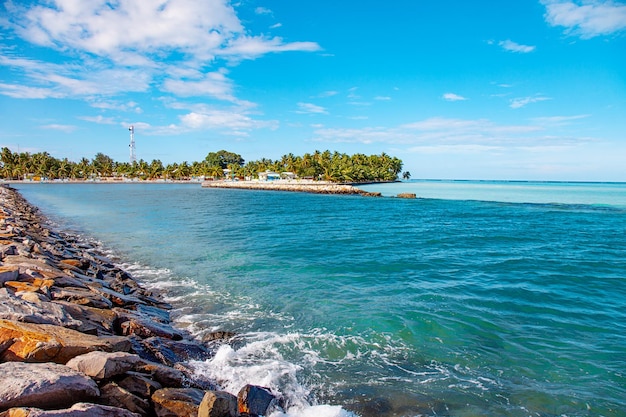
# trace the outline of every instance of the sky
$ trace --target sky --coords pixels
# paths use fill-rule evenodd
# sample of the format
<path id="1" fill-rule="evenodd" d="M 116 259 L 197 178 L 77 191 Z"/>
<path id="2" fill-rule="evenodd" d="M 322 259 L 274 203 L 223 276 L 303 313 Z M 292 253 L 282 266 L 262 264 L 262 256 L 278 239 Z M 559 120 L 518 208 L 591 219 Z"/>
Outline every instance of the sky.
<path id="1" fill-rule="evenodd" d="M 16 152 L 45 152 L 75 161 L 101 152 L 120 162 L 129 161 L 129 126 L 134 126 L 137 159 L 167 163 L 201 161 L 210 152 L 225 150 L 240 154 L 245 160 L 278 159 L 283 155 L 329 150 L 342 153 L 387 154 L 400 158 L 413 178 L 590 181 L 626 181 L 626 2 L 614 0 L 401 0 L 348 2 L 321 0 L 92 0 L 0 1 L 0 146 Z"/>

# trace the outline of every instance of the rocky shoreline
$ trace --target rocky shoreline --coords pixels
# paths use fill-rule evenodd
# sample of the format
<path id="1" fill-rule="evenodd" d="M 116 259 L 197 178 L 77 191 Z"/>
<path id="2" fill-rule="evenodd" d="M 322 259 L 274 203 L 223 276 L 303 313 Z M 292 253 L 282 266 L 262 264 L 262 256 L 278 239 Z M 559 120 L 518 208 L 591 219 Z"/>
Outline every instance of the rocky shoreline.
<path id="1" fill-rule="evenodd" d="M 158 295 L 142 287 L 125 271 L 117 267 L 94 246 L 48 227 L 44 218 L 15 189 L 0 185 L 0 375 L 0 417 L 107 417 L 111 416 L 184 417 L 232 417 L 265 415 L 280 408 L 280 400 L 267 388 L 250 385 L 243 386 L 237 396 L 220 390 L 215 382 L 195 373 L 189 361 L 210 359 L 219 344 L 226 343 L 234 335 L 228 332 L 218 332 L 206 343 L 195 340 L 185 331 L 172 326 L 169 313 L 171 306 Z"/>

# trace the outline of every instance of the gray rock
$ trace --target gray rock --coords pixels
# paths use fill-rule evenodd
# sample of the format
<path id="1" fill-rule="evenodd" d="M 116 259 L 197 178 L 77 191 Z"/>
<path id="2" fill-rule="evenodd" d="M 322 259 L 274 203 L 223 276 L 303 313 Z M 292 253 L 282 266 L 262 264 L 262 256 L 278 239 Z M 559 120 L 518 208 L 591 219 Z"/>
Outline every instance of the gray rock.
<path id="1" fill-rule="evenodd" d="M 50 363 L 35 364 L 15 362 L 0 363 L 0 375 L 2 375 L 2 384 L 0 384 L 0 409 L 27 406 L 31 407 L 52 408 L 64 407 L 82 401 L 97 397 L 100 393 L 96 383 L 90 378 L 66 366 Z"/>
<path id="2" fill-rule="evenodd" d="M 5 288 L 0 288 L 0 319 L 13 320 L 23 322 L 39 324 L 51 324 L 71 328 L 78 328 L 82 323 L 68 315 L 62 305 L 43 301 L 33 303 L 34 299 L 26 300 L 11 293 Z"/>
<path id="3" fill-rule="evenodd" d="M 0 269 L 0 285 L 2 285 L 6 282 L 8 281 L 12 281 L 16 280 L 19 274 L 19 267 L 17 266 L 1 266 Z M 4 246 L 6 245 L 1 245 Z"/>
<path id="4" fill-rule="evenodd" d="M 110 352 L 94 351 L 75 357 L 66 363 L 65 365 L 97 380 L 108 379 L 134 369 L 137 366 L 144 363 L 142 359 L 137 355 L 124 352 Z"/>
<path id="5" fill-rule="evenodd" d="M 70 409 L 52 410 L 43 410 L 35 408 L 27 408 L 11 409 L 16 410 L 24 411 L 24 414 L 16 414 L 31 417 L 140 417 L 140 415 L 129 411 L 125 409 L 103 405 L 100 405 L 88 403 L 76 403 Z"/>
<path id="6" fill-rule="evenodd" d="M 155 363 L 148 363 L 139 367 L 138 371 L 149 373 L 154 380 L 166 387 L 182 387 L 186 381 L 185 375 L 180 371 L 164 365 Z"/>

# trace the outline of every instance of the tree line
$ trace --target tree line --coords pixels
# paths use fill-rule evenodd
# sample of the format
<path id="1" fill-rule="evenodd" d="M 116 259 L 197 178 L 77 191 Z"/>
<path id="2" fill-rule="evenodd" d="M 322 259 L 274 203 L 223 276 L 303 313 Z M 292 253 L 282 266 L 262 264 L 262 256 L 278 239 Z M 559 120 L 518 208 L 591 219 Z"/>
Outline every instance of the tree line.
<path id="1" fill-rule="evenodd" d="M 383 153 L 376 155 L 355 154 L 351 156 L 343 153 L 326 151 L 317 151 L 299 156 L 289 153 L 276 160 L 267 159 L 245 162 L 241 155 L 223 150 L 216 152 L 211 152 L 201 161 L 164 164 L 158 159 L 148 162 L 141 159 L 132 163 L 128 162 L 117 162 L 103 153 L 97 153 L 93 159 L 83 158 L 77 162 L 71 161 L 66 158 L 58 159 L 46 152 L 32 153 L 25 152 L 17 153 L 4 146 L 0 152 L 0 177 L 7 180 L 40 179 L 61 179 L 84 180 L 102 178 L 119 178 L 149 180 L 187 180 L 201 177 L 219 179 L 227 175 L 232 178 L 247 179 L 257 178 L 259 172 L 271 171 L 279 173 L 290 172 L 301 178 L 341 182 L 393 181 L 397 179 L 403 165 L 401 160 Z M 402 175 L 407 178 L 408 171 Z"/>

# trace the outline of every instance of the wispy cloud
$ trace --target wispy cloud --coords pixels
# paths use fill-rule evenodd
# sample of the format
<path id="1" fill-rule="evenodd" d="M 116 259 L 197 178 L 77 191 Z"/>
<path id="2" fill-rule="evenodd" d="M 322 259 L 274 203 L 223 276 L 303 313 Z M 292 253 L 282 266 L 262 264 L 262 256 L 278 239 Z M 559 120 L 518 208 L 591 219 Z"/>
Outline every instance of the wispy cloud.
<path id="1" fill-rule="evenodd" d="M 298 104 L 297 102 L 298 109 L 295 113 L 306 114 L 328 114 L 327 110 L 323 107 L 310 103 L 299 102 Z"/>
<path id="2" fill-rule="evenodd" d="M 582 114 L 584 115 L 564 116 L 555 116 L 539 117 L 531 119 L 536 123 L 540 125 L 549 126 L 565 126 L 576 120 L 585 119 L 591 116 L 588 114 Z"/>
<path id="3" fill-rule="evenodd" d="M 378 101 L 390 101 L 392 98 L 388 96 L 377 96 L 373 98 Z"/>
<path id="4" fill-rule="evenodd" d="M 329 91 L 325 91 L 316 96 L 318 98 L 326 98 L 335 96 L 340 93 L 336 92 L 338 91 L 331 90 L 327 90 Z"/>
<path id="5" fill-rule="evenodd" d="M 506 41 L 501 41 L 497 44 L 505 50 L 510 52 L 521 53 L 528 53 L 533 52 L 536 48 L 535 46 L 531 46 L 519 44 L 510 40 L 504 40 Z"/>
<path id="6" fill-rule="evenodd" d="M 514 109 L 516 109 L 524 107 L 529 104 L 543 101 L 550 100 L 550 98 L 549 97 L 541 96 L 534 96 L 532 97 L 527 97 L 517 98 L 511 99 L 510 104 L 509 106 Z"/>
<path id="7" fill-rule="evenodd" d="M 443 94 L 442 98 L 447 101 L 463 101 L 468 99 L 460 95 L 453 93 L 446 93 L 444 94 Z"/>
<path id="8" fill-rule="evenodd" d="M 48 125 L 44 125 L 40 126 L 42 129 L 60 131 L 66 133 L 71 133 L 77 130 L 77 126 L 60 124 L 46 124 Z"/>
<path id="9" fill-rule="evenodd" d="M 101 115 L 97 115 L 99 116 L 85 116 L 79 117 L 79 119 L 99 124 L 112 125 L 118 123 L 111 117 L 105 117 Z"/>
<path id="10" fill-rule="evenodd" d="M 264 7 L 258 7 L 255 9 L 255 13 L 259 15 L 271 15 L 272 13 L 273 12 L 269 9 Z"/>
<path id="11" fill-rule="evenodd" d="M 460 119 L 436 117 L 390 127 L 338 128 L 323 128 L 315 130 L 313 139 L 319 142 L 372 144 L 379 143 L 400 147 L 408 151 L 433 152 L 445 153 L 453 150 L 458 152 L 481 151 L 503 151 L 507 149 L 545 149 L 546 146 L 563 147 L 573 146 L 579 143 L 588 141 L 588 138 L 577 138 L 572 135 L 557 134 L 548 130 L 555 127 L 533 121 L 525 124 L 500 124 L 487 119 Z"/>
<path id="12" fill-rule="evenodd" d="M 560 26 L 564 27 L 566 33 L 579 36 L 584 39 L 592 38 L 597 36 L 608 35 L 626 30 L 626 4 L 609 0 L 589 0 L 581 1 L 543 0 L 542 2 L 546 8 L 545 20 L 552 26 Z"/>

